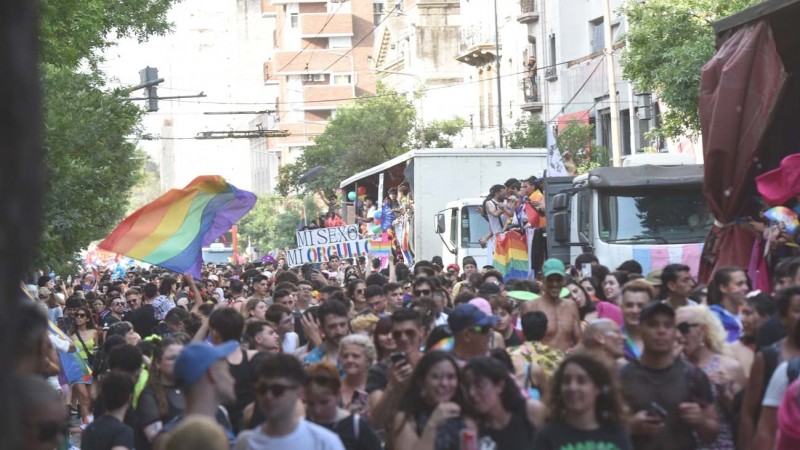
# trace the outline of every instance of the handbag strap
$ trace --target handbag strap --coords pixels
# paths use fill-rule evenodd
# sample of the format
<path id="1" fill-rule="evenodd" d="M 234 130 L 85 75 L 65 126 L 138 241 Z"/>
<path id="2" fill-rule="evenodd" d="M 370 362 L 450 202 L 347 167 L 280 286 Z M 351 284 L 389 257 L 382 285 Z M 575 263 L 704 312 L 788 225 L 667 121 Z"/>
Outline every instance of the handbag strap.
<path id="1" fill-rule="evenodd" d="M 87 355 L 87 359 L 93 357 L 93 353 L 90 352 L 87 347 L 80 334 L 80 330 L 76 330 L 76 336 L 77 336 L 80 343 L 84 350 Z"/>

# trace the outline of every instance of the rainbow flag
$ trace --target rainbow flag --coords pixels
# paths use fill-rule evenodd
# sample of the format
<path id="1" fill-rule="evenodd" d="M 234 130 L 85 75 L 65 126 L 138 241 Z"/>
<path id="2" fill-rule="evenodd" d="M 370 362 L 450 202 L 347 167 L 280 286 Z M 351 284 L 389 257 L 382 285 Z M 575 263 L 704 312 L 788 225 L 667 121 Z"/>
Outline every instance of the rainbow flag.
<path id="1" fill-rule="evenodd" d="M 228 183 L 221 176 L 199 176 L 183 189 L 172 189 L 157 199 L 141 208 L 125 219 L 99 244 L 100 248 L 181 273 L 189 273 L 199 279 L 202 263 L 202 248 L 211 244 L 254 206 L 256 201 L 255 194 L 239 189 Z"/>
<path id="2" fill-rule="evenodd" d="M 370 241 L 370 254 L 375 258 L 386 258 L 391 254 L 392 244 L 390 240 L 387 231 L 381 234 L 380 238 L 376 239 Z"/>
<path id="3" fill-rule="evenodd" d="M 527 241 L 525 235 L 516 231 L 509 231 L 496 236 L 493 260 L 493 264 L 497 270 L 504 274 L 504 280 L 513 279 L 526 279 L 528 275 L 529 261 L 528 262 Z"/>

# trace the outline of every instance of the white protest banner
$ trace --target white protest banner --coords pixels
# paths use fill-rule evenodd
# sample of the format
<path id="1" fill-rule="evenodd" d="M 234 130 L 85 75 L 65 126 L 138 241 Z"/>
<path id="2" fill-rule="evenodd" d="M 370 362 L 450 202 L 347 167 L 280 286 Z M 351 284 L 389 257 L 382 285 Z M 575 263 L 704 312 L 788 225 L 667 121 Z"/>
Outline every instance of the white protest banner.
<path id="1" fill-rule="evenodd" d="M 290 267 L 294 267 L 309 263 L 316 263 L 327 262 L 332 255 L 338 255 L 341 259 L 352 258 L 369 255 L 370 249 L 370 239 L 360 239 L 353 241 L 349 241 L 336 244 L 330 244 L 314 246 L 309 246 L 286 250 L 286 259 L 287 263 Z"/>
<path id="2" fill-rule="evenodd" d="M 356 225 L 348 225 L 339 227 L 323 228 L 299 231 L 296 234 L 297 247 L 317 246 L 336 244 L 353 241 L 361 239 L 358 226 Z"/>
<path id="3" fill-rule="evenodd" d="M 298 248 L 286 250 L 286 261 L 289 266 L 293 267 L 309 263 L 316 263 L 327 262 L 332 255 L 337 255 L 342 259 L 364 256 L 369 254 L 369 240 L 361 238 L 357 224 L 345 226 L 298 231 L 296 235 Z"/>

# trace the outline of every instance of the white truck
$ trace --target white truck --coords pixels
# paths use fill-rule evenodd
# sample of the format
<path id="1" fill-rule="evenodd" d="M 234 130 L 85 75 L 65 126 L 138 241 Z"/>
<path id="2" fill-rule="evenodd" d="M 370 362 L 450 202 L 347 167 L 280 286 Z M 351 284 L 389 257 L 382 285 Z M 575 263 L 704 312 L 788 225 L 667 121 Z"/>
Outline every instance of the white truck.
<path id="1" fill-rule="evenodd" d="M 467 148 L 462 149 L 424 149 L 414 150 L 348 178 L 340 183 L 340 188 L 347 192 L 357 191 L 362 186 L 366 188 L 366 195 L 380 202 L 389 189 L 405 182 L 409 185 L 413 198 L 413 216 L 410 244 L 417 260 L 429 260 L 434 256 L 442 256 L 445 265 L 454 262 L 460 264 L 465 255 L 475 255 L 479 265 L 485 260 L 486 250 L 479 248 L 478 239 L 489 230 L 486 220 L 478 214 L 477 209 L 482 200 L 476 198 L 486 193 L 493 184 L 502 184 L 510 178 L 522 179 L 543 171 L 546 165 L 546 149 L 515 149 Z M 352 217 L 345 217 L 345 221 L 352 222 Z M 440 227 L 441 218 L 446 218 Z M 444 252 L 441 237 L 445 242 Z M 434 218 L 434 227 L 430 226 Z"/>
<path id="2" fill-rule="evenodd" d="M 597 256 L 601 263 L 613 269 L 625 260 L 636 259 L 643 267 L 644 274 L 670 263 L 682 263 L 688 265 L 696 276 L 703 243 L 714 220 L 708 209 L 702 190 L 703 166 L 695 164 L 679 165 L 682 161 L 662 158 L 671 155 L 643 155 L 646 157 L 630 161 L 621 168 L 605 167 L 592 170 L 575 178 L 545 178 L 545 188 L 548 223 L 547 228 L 548 256 L 561 259 L 566 263 L 573 262 L 580 253 L 589 252 Z"/>

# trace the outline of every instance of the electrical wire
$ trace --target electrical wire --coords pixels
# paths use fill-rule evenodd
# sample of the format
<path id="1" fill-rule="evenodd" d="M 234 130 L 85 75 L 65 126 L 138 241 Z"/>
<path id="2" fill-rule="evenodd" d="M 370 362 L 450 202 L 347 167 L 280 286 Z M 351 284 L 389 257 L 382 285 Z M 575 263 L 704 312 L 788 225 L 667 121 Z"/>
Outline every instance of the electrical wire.
<path id="1" fill-rule="evenodd" d="M 340 2 L 336 10 L 333 12 L 325 23 L 318 32 L 313 39 L 309 40 L 303 48 L 297 53 L 282 67 L 275 72 L 277 73 L 281 72 L 300 56 L 319 36 L 325 28 L 333 19 L 336 14 L 345 2 Z M 316 48 L 312 50 L 312 55 L 313 57 L 313 52 Z M 291 15 L 290 18 L 291 21 Z"/>

